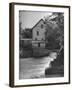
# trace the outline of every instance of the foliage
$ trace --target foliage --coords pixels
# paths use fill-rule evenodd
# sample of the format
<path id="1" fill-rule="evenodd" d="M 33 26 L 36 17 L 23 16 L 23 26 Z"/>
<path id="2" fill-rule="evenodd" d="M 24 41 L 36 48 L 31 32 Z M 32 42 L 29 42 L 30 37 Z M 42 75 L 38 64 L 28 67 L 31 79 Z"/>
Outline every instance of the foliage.
<path id="1" fill-rule="evenodd" d="M 19 27 L 20 30 L 19 31 L 20 39 L 27 38 L 32 38 L 32 29 L 28 28 L 22 29 L 21 24 L 20 22 Z"/>
<path id="2" fill-rule="evenodd" d="M 56 46 L 57 42 L 60 46 L 64 46 L 64 18 L 63 13 L 51 13 L 53 14 L 49 17 L 47 17 L 45 18 L 46 28 L 46 41 L 49 45 L 51 43 L 52 46 L 56 45 L 54 46 Z M 48 44 L 47 46 L 49 46 Z M 53 18 L 52 19 L 52 17 L 53 17 Z M 57 47 L 55 47 L 55 48 L 56 48 Z"/>

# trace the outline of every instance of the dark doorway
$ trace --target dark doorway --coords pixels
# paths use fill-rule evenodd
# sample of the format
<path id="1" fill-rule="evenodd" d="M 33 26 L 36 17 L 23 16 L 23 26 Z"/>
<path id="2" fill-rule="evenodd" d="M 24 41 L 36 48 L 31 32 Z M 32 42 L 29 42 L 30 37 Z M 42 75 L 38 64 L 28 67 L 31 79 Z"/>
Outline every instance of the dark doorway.
<path id="1" fill-rule="evenodd" d="M 40 47 L 40 43 L 38 43 L 38 47 Z"/>

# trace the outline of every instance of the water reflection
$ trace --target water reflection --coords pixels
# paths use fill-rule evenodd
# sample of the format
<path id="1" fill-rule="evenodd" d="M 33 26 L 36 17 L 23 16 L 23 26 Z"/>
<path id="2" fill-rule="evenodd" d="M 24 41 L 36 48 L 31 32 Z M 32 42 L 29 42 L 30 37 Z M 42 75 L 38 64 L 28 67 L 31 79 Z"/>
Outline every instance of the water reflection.
<path id="1" fill-rule="evenodd" d="M 57 53 L 56 52 L 52 52 L 51 54 L 50 52 L 50 55 L 46 57 L 40 58 L 30 58 L 24 59 L 20 59 L 19 72 L 19 79 L 28 79 L 31 78 L 29 79 L 34 78 L 44 78 L 45 76 L 45 69 L 49 67 L 51 67 L 50 62 L 52 61 L 57 57 Z"/>

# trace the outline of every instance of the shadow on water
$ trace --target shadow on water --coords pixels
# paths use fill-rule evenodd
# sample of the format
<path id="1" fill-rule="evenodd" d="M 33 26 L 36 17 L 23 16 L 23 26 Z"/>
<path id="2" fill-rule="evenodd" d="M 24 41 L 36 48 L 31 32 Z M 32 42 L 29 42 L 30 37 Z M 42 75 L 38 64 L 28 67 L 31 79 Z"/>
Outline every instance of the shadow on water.
<path id="1" fill-rule="evenodd" d="M 55 52 L 51 52 L 53 53 L 49 53 L 51 54 L 48 56 L 36 58 L 32 57 L 34 58 L 30 58 L 20 59 L 19 72 L 19 79 L 30 79 L 33 78 L 31 79 L 36 78 L 45 78 L 45 69 L 50 67 L 51 60 L 52 62 L 56 57 L 57 54 Z"/>

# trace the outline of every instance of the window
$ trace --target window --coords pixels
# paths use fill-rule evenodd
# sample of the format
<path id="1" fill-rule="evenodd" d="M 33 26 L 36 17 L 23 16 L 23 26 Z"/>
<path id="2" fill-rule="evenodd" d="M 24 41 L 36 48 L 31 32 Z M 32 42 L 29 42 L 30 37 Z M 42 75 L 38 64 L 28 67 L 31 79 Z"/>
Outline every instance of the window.
<path id="1" fill-rule="evenodd" d="M 34 39 L 37 40 L 37 38 Z"/>
<path id="2" fill-rule="evenodd" d="M 43 24 L 41 24 L 41 28 L 43 28 Z"/>
<path id="3" fill-rule="evenodd" d="M 43 37 L 42 40 L 44 40 Z"/>
<path id="4" fill-rule="evenodd" d="M 39 31 L 37 31 L 37 35 L 39 35 Z"/>

